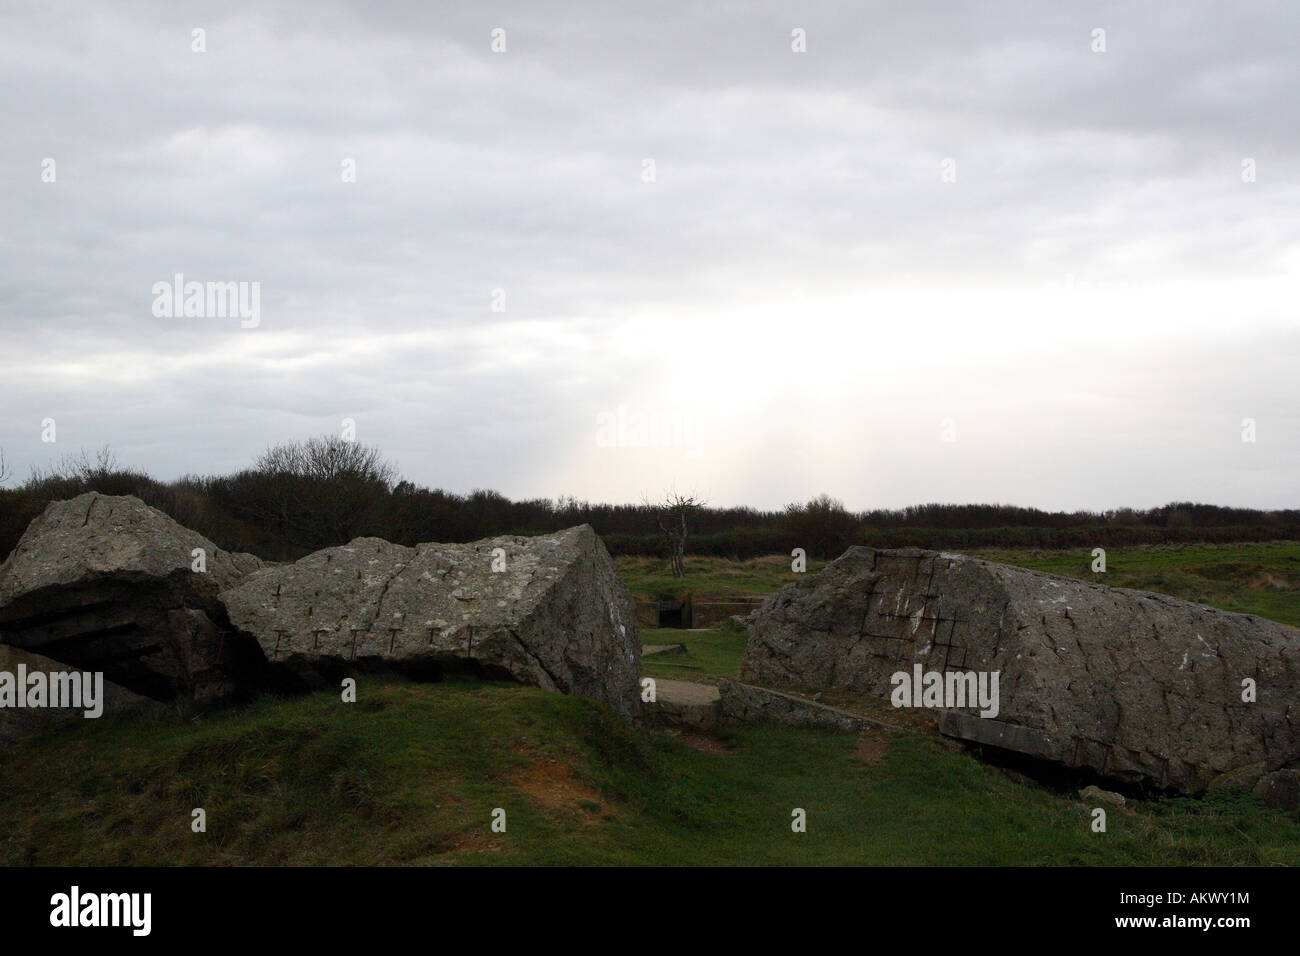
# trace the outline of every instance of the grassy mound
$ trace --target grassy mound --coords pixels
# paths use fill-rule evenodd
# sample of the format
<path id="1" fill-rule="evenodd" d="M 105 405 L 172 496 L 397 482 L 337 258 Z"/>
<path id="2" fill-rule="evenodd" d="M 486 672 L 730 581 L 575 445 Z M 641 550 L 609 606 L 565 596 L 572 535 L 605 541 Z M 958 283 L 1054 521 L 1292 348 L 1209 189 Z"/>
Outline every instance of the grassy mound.
<path id="1" fill-rule="evenodd" d="M 1300 864 L 1300 817 L 1268 810 L 1247 796 L 1140 802 L 1109 812 L 1108 833 L 1091 833 L 1089 809 L 1072 795 L 1024 785 L 924 734 L 844 735 L 820 731 L 750 725 L 719 739 L 627 726 L 597 703 L 522 687 L 464 680 L 429 685 L 378 677 L 360 680 L 357 704 L 345 704 L 334 693 L 274 700 L 180 721 L 134 718 L 87 721 L 23 743 L 0 765 L 0 859 L 7 864 L 737 864 Z M 191 810 L 206 810 L 207 832 L 191 832 Z M 807 811 L 807 833 L 790 830 L 795 807 Z M 490 826 L 496 807 L 506 811 L 506 833 L 493 833 Z"/>

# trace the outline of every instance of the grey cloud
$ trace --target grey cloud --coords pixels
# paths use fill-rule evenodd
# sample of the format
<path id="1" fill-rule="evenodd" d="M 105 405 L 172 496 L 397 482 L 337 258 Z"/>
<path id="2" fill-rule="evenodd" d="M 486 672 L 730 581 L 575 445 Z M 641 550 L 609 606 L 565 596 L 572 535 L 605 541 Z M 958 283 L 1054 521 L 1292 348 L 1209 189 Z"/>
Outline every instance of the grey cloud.
<path id="1" fill-rule="evenodd" d="M 57 3 L 0 12 L 1 156 L 0 317 L 5 337 L 0 442 L 21 467 L 47 460 L 38 422 L 54 414 L 68 445 L 114 443 L 124 459 L 165 476 L 238 467 L 269 442 L 331 429 L 348 415 L 421 483 L 636 500 L 639 488 L 696 469 L 727 499 L 769 505 L 826 488 L 861 506 L 945 497 L 1088 506 L 1160 502 L 1189 487 L 1206 499 L 1280 506 L 1295 472 L 1296 430 L 1271 430 L 1268 466 L 1216 458 L 1214 440 L 1244 405 L 1271 422 L 1288 422 L 1297 387 L 1275 359 L 1295 352 L 1277 333 L 1294 309 L 1274 281 L 1294 274 L 1300 242 L 1297 216 L 1295 11 L 1283 4 L 1181 4 L 1178 12 L 1116 3 L 1063 12 L 1045 4 L 545 4 L 229 4 L 191 10 L 144 2 L 103 9 Z M 832 327 L 818 311 L 876 290 L 970 293 L 972 303 L 1055 289 L 1072 282 L 1138 290 L 1169 284 L 1169 308 L 1189 311 L 1178 362 L 1100 364 L 1095 385 L 1053 396 L 1053 375 L 1024 377 L 1047 395 L 1018 393 L 1013 363 L 966 359 L 944 346 L 943 319 L 907 307 Z M 732 424 L 707 461 L 618 463 L 591 451 L 594 416 L 623 401 L 661 409 L 687 403 Z M 192 279 L 261 282 L 263 320 L 255 331 L 226 320 L 159 320 L 150 313 L 151 285 L 180 271 Z M 1169 316 L 1103 313 L 1045 310 L 1028 344 L 1039 363 L 1071 367 L 1090 326 L 1142 336 Z M 1028 438 L 998 446 L 996 423 L 1010 400 L 1057 406 L 1073 438 Z M 926 443 L 944 394 L 954 395 L 989 443 L 944 460 Z M 1199 282 L 1241 290 L 1230 316 L 1250 348 L 1217 346 Z M 1181 427 L 1151 425 L 1113 394 L 1159 404 L 1163 395 L 1198 396 Z M 931 393 L 918 407 L 861 380 L 884 375 L 890 384 L 929 377 Z M 1114 456 L 1123 479 L 1091 480 L 1076 462 Z M 1025 327 L 1001 321 L 984 315 L 988 340 L 1021 343 Z M 874 437 L 888 469 L 833 431 Z M 886 403 L 827 415 L 825 395 Z M 698 390 L 673 380 L 684 354 L 701 369 Z M 807 28 L 809 53 L 790 53 L 791 28 Z M 509 53 L 490 52 L 489 30 L 506 28 Z M 208 53 L 189 52 L 190 29 L 207 29 Z M 57 159 L 58 183 L 39 181 L 42 158 Z M 1107 29 L 1107 53 L 1088 50 L 1092 28 Z M 340 161 L 355 158 L 358 182 L 340 182 Z M 781 308 L 785 321 L 727 318 Z M 1240 181 L 1243 158 L 1258 161 L 1258 182 Z M 940 162 L 956 159 L 957 183 L 940 182 Z M 822 334 L 828 362 L 798 343 Z M 656 160 L 657 183 L 639 181 L 644 157 Z M 506 290 L 507 313 L 489 310 L 493 289 Z M 709 342 L 715 362 L 700 364 L 696 339 Z"/>

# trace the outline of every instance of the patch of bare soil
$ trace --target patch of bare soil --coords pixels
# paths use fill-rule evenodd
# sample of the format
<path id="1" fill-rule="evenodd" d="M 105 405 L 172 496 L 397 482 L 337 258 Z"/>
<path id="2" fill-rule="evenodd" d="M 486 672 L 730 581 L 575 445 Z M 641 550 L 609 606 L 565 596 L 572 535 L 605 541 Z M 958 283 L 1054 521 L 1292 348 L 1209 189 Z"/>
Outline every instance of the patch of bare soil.
<path id="1" fill-rule="evenodd" d="M 717 756 L 725 756 L 728 752 L 728 748 L 718 739 L 701 732 L 689 730 L 676 730 L 674 735 L 688 746 L 705 753 Z"/>
<path id="2" fill-rule="evenodd" d="M 1292 589 L 1292 585 L 1287 581 L 1279 576 L 1265 571 L 1250 582 L 1249 586 L 1253 588 L 1266 588 L 1274 590 L 1288 590 Z"/>
<path id="3" fill-rule="evenodd" d="M 890 743 L 882 737 L 872 734 L 862 736 L 853 752 L 853 757 L 864 766 L 870 766 L 879 763 L 888 751 Z"/>
<path id="4" fill-rule="evenodd" d="M 546 809 L 569 812 L 580 816 L 585 823 L 596 823 L 604 813 L 616 812 L 614 807 L 608 805 L 600 793 L 576 777 L 571 767 L 563 762 L 551 757 L 542 757 L 522 770 L 513 774 L 510 779 L 515 786 L 538 804 Z"/>
<path id="5" fill-rule="evenodd" d="M 485 827 L 463 832 L 452 837 L 449 842 L 439 848 L 438 854 L 493 852 L 500 852 L 505 849 L 505 840 L 504 835 L 487 832 Z"/>

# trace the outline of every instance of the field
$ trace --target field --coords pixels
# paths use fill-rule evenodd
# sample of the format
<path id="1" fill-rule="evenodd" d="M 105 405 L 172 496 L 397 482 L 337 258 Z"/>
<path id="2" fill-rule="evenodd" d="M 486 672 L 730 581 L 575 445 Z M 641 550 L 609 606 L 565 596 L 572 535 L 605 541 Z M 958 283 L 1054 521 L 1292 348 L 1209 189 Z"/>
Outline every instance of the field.
<path id="1" fill-rule="evenodd" d="M 972 556 L 1121 587 L 1155 591 L 1237 612 L 1256 614 L 1300 628 L 1300 541 L 1236 544 L 1147 546 L 1107 552 L 1105 574 L 1094 574 L 1090 569 L 1094 558 L 1088 549 L 1060 550 L 984 550 L 969 552 Z M 671 578 L 666 561 L 644 558 L 618 558 L 618 572 L 633 593 L 652 598 L 672 598 L 690 592 L 702 595 L 767 594 L 796 579 L 787 557 L 772 556 L 737 562 L 714 558 L 688 558 L 686 579 Z M 826 562 L 808 561 L 808 573 L 814 573 Z"/>
<path id="2" fill-rule="evenodd" d="M 57 733 L 11 757 L 0 784 L 0 859 L 6 864 L 815 864 L 1300 864 L 1300 822 L 1243 798 L 1144 801 L 1135 811 L 1112 811 L 1107 834 L 1093 834 L 1083 802 L 1017 781 L 922 734 L 866 737 L 753 725 L 718 740 L 628 728 L 595 703 L 514 686 L 456 681 L 434 684 L 362 680 L 356 705 L 327 694 L 255 705 L 194 722 L 115 721 L 111 726 Z M 808 811 L 808 832 L 798 835 L 789 828 L 794 807 Z M 206 810 L 207 833 L 190 832 L 191 810 Z M 506 810 L 506 833 L 489 829 L 495 808 Z"/>
<path id="3" fill-rule="evenodd" d="M 1136 800 L 1109 813 L 1107 833 L 1092 833 L 1088 808 L 1070 788 L 1027 782 L 980 761 L 932 734 L 912 730 L 861 735 L 751 725 L 717 736 L 624 725 L 597 703 L 511 685 L 463 680 L 421 685 L 397 677 L 360 679 L 357 704 L 344 704 L 334 693 L 262 701 L 177 721 L 119 717 L 30 739 L 4 758 L 0 777 L 0 862 L 7 864 L 867 864 L 1240 865 L 1300 864 L 1300 815 L 1269 810 L 1246 794 Z M 1282 543 L 1215 547 L 1150 548 L 1108 555 L 1107 583 L 1146 588 L 1300 625 L 1300 544 Z M 701 631 L 645 631 L 645 643 L 685 643 L 688 652 L 646 659 L 646 674 L 700 681 L 738 673 L 745 633 L 731 626 Z M 792 576 L 784 557 L 747 562 L 691 561 L 689 584 L 699 594 L 770 592 Z M 1090 553 L 1082 551 L 981 554 L 1030 567 L 1089 578 Z M 660 594 L 673 583 L 653 561 L 622 559 L 619 571 L 638 594 Z M 791 832 L 793 809 L 807 811 L 807 833 Z M 191 811 L 205 809 L 207 832 L 191 832 Z M 493 810 L 506 813 L 506 833 L 492 832 Z"/>
<path id="4" fill-rule="evenodd" d="M 1215 545 L 1168 545 L 1109 551 L 1106 556 L 1107 573 L 1094 575 L 1090 568 L 1093 559 L 1089 550 L 1057 551 L 977 551 L 973 556 L 1122 587 L 1154 591 L 1232 611 L 1256 614 L 1295 627 L 1300 627 L 1300 542 L 1270 542 Z"/>

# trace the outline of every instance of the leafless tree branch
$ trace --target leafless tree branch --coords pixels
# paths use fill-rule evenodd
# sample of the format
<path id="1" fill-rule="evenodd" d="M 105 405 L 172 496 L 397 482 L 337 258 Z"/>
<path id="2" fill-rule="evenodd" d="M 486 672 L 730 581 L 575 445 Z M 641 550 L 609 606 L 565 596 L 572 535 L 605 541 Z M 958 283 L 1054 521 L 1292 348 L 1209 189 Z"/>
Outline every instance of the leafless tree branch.
<path id="1" fill-rule="evenodd" d="M 668 541 L 672 571 L 675 577 L 685 577 L 684 556 L 689 533 L 689 520 L 693 513 L 707 504 L 706 500 L 694 492 L 688 495 L 681 494 L 671 488 L 661 499 L 652 502 L 643 494 L 643 503 L 654 512 L 657 525 Z"/>

